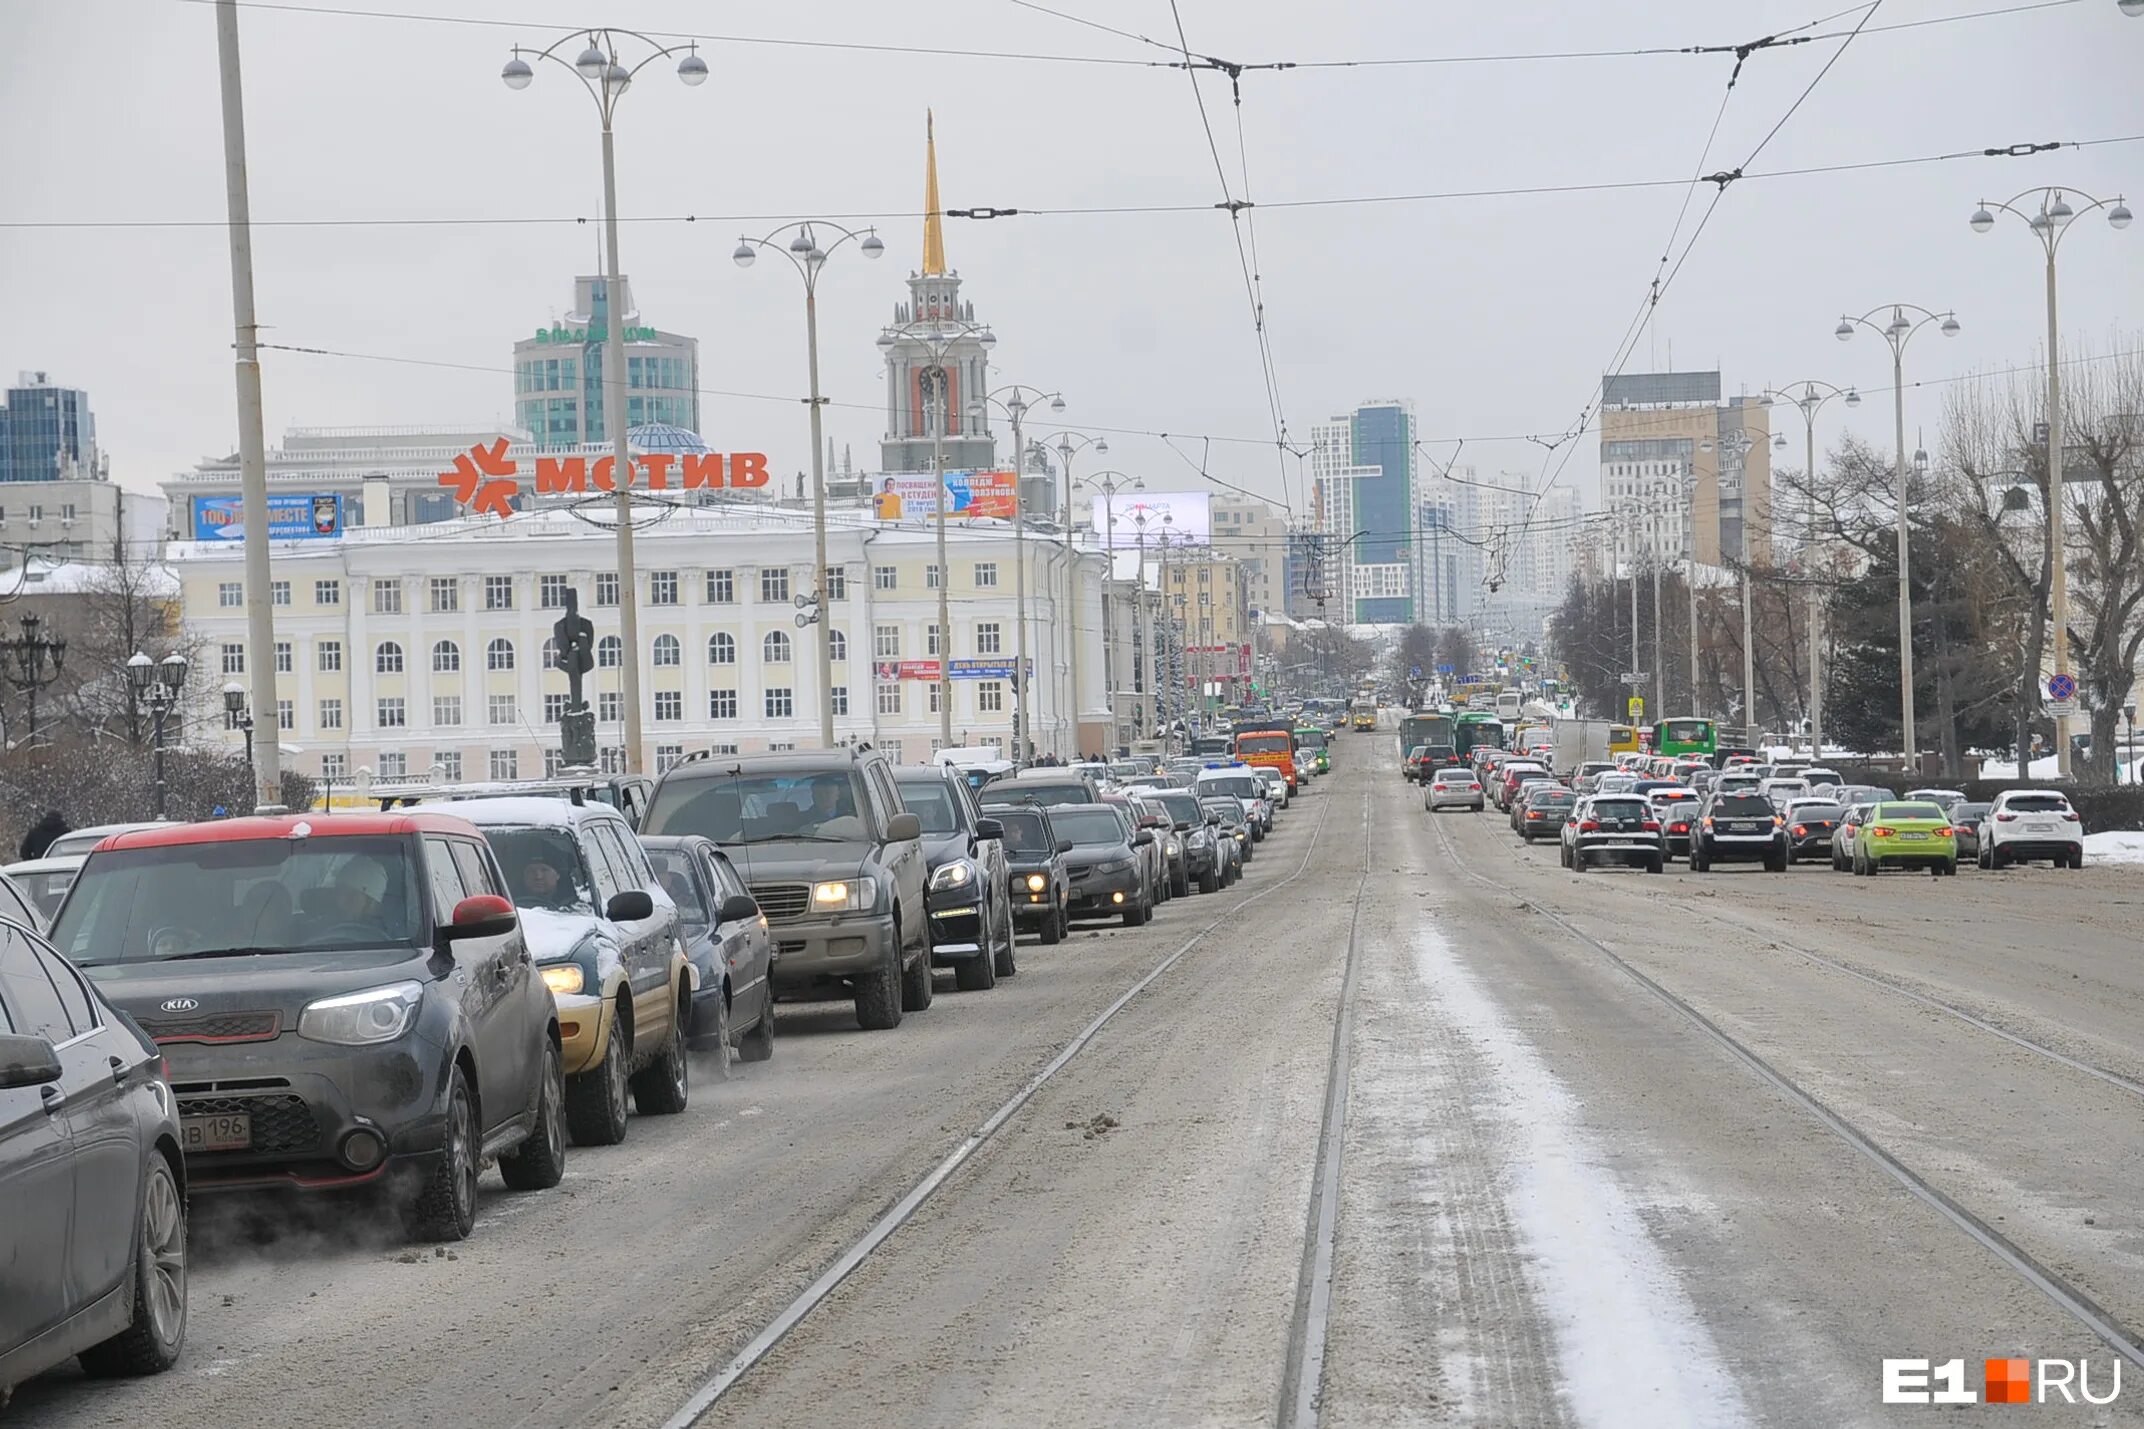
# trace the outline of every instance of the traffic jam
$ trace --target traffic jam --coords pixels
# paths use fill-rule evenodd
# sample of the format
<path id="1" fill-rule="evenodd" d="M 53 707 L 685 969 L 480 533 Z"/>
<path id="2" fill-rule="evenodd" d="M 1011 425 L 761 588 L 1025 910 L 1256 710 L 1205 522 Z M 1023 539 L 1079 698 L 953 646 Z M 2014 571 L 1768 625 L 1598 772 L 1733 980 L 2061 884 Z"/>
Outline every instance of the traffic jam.
<path id="1" fill-rule="evenodd" d="M 258 1221 L 322 1205 L 390 1223 L 407 1242 L 441 1249 L 479 1232 L 494 1169 L 508 1196 L 558 1188 L 580 1151 L 625 1143 L 639 1118 L 677 1116 L 704 1083 L 771 1075 L 784 1000 L 851 1005 L 858 1030 L 894 1030 L 944 991 L 981 994 L 1018 975 L 1022 957 L 1102 926 L 1142 928 L 1165 903 L 1235 887 L 1280 818 L 1330 767 L 1327 725 L 1239 709 L 1186 753 L 1018 768 L 989 749 L 947 750 L 931 765 L 899 765 L 871 747 L 688 757 L 656 779 L 619 775 L 484 784 L 375 786 L 367 806 L 76 831 L 56 890 L 0 872 L 0 1350 L 0 1406 L 17 1385 L 73 1361 L 88 1379 L 156 1374 L 186 1356 L 193 1212 L 212 1199 Z"/>

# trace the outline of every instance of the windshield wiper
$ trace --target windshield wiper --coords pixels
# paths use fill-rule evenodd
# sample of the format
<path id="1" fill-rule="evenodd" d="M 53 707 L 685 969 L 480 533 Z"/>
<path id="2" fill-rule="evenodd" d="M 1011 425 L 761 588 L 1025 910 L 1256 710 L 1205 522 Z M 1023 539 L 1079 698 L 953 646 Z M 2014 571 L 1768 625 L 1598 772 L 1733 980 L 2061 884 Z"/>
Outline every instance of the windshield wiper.
<path id="1" fill-rule="evenodd" d="M 296 950 L 282 947 L 241 946 L 200 950 L 170 955 L 153 961 L 170 961 L 282 954 Z"/>

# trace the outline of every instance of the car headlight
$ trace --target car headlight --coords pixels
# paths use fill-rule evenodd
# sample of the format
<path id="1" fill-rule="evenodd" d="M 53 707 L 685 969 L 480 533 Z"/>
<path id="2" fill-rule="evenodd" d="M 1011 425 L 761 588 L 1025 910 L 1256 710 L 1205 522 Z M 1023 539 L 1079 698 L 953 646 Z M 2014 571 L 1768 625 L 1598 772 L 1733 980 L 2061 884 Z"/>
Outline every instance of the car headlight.
<path id="1" fill-rule="evenodd" d="M 928 885 L 933 892 L 960 888 L 969 884 L 974 878 L 973 866 L 965 860 L 956 860 L 943 865 L 933 872 Z"/>
<path id="2" fill-rule="evenodd" d="M 1046 875 L 1042 873 L 1029 873 L 1025 879 L 1025 886 L 1029 891 L 1039 893 L 1045 891 L 1048 885 L 1048 880 Z"/>
<path id="3" fill-rule="evenodd" d="M 874 905 L 876 896 L 876 881 L 869 877 L 860 877 L 852 879 L 817 882 L 813 886 L 812 903 L 814 910 L 822 912 L 849 911 L 867 911 Z"/>
<path id="4" fill-rule="evenodd" d="M 423 985 L 414 980 L 313 1001 L 299 1015 L 298 1034 L 311 1040 L 346 1045 L 367 1045 L 392 1041 L 404 1034 L 413 1022 L 423 1000 Z"/>
<path id="5" fill-rule="evenodd" d="M 582 992 L 585 982 L 583 971 L 578 965 L 571 963 L 560 963 L 544 966 L 541 970 L 542 981 L 552 994 L 571 995 Z"/>
<path id="6" fill-rule="evenodd" d="M 1117 873 L 1131 869 L 1134 865 L 1134 860 L 1124 859 L 1105 863 L 1098 865 L 1095 871 L 1102 874 Z"/>
<path id="7" fill-rule="evenodd" d="M 1172 839 L 1166 843 L 1166 855 L 1172 858 L 1179 856 L 1183 848 L 1176 840 Z"/>

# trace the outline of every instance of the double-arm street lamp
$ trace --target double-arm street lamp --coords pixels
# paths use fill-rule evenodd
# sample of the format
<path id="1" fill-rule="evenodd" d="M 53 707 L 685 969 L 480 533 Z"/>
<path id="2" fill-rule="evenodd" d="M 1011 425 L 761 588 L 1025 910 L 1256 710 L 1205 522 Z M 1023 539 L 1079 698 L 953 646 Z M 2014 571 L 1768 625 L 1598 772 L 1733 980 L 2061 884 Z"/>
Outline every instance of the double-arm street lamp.
<path id="1" fill-rule="evenodd" d="M 247 707 L 246 688 L 238 682 L 234 681 L 224 685 L 222 692 L 228 727 L 241 731 L 244 737 L 247 761 L 250 765 L 253 758 L 255 721 Z"/>
<path id="2" fill-rule="evenodd" d="M 1062 413 L 1067 406 L 1060 392 L 1048 392 L 1021 384 L 1008 384 L 986 393 L 971 405 L 971 412 L 987 422 L 991 407 L 1003 412 L 1012 424 L 1013 445 L 1016 631 L 1013 732 L 1014 761 L 1025 764 L 1030 756 L 1028 737 L 1031 721 L 1028 706 L 1032 683 L 1029 664 L 1026 583 L 1024 485 L 1026 457 L 1024 418 L 1032 405 L 1046 403 L 1052 413 Z"/>
<path id="3" fill-rule="evenodd" d="M 62 672 L 67 646 L 66 638 L 45 635 L 43 618 L 33 612 L 20 617 L 20 635 L 0 639 L 0 668 L 5 668 L 7 681 L 26 695 L 27 732 L 25 742 L 33 741 L 37 732 L 37 692 L 56 681 Z"/>
<path id="4" fill-rule="evenodd" d="M 1848 409 L 1860 406 L 1861 398 L 1855 387 L 1842 388 L 1819 380 L 1804 380 L 1780 389 L 1766 389 L 1761 396 L 1767 403 L 1788 402 L 1798 407 L 1805 421 L 1805 483 L 1807 487 L 1805 549 L 1805 570 L 1812 559 L 1817 538 L 1814 426 L 1817 413 L 1832 400 L 1840 398 Z M 1821 763 L 1822 727 L 1821 634 L 1823 597 L 1821 584 L 1812 578 L 1809 589 L 1808 641 L 1809 689 L 1807 705 L 1813 761 Z M 1774 435 L 1774 448 L 1781 451 L 1788 447 L 1784 432 Z"/>
<path id="5" fill-rule="evenodd" d="M 741 237 L 732 258 L 740 268 L 751 268 L 761 247 L 782 255 L 791 262 L 804 284 L 809 387 L 810 437 L 814 479 L 815 597 L 818 626 L 819 721 L 822 746 L 832 748 L 835 742 L 832 679 L 828 554 L 822 408 L 825 401 L 820 388 L 815 286 L 828 257 L 844 244 L 854 241 L 865 258 L 877 259 L 885 247 L 872 228 L 857 232 L 828 222 L 802 222 L 779 228 L 763 238 Z M 821 246 L 820 232 L 838 236 Z M 784 233 L 793 233 L 786 243 L 778 241 Z"/>
<path id="6" fill-rule="evenodd" d="M 164 760 L 167 716 L 177 706 L 189 669 L 189 662 L 175 651 L 159 661 L 152 661 L 144 652 L 136 651 L 125 664 L 129 691 L 135 699 L 147 701 L 153 720 L 152 743 L 154 767 L 154 817 L 160 821 L 166 817 L 167 789 Z"/>
<path id="7" fill-rule="evenodd" d="M 2051 543 L 2053 659 L 2056 674 L 2068 675 L 2068 597 L 2065 553 L 2064 448 L 2065 439 L 2060 374 L 2056 260 L 2060 243 L 2079 213 L 2105 208 L 2109 225 L 2118 231 L 2127 228 L 2134 217 L 2122 197 L 2099 199 L 2074 189 L 2031 188 L 2003 202 L 1982 201 L 1968 220 L 1972 230 L 1983 234 L 1993 229 L 1998 211 L 2021 219 L 2040 242 L 2045 255 L 2045 298 L 2047 333 L 2047 404 L 2048 538 Z M 2056 748 L 2059 776 L 2066 779 L 2071 775 L 2070 717 L 2062 714 L 2056 718 Z M 2038 208 L 2030 211 L 2020 205 L 2037 197 Z M 2125 13 L 2137 13 L 2125 2 Z"/>
<path id="8" fill-rule="evenodd" d="M 1105 758 L 1114 747 L 1117 720 L 1114 670 L 1113 632 L 1108 595 L 1109 583 L 1114 579 L 1116 542 L 1115 537 L 1114 497 L 1121 491 L 1144 490 L 1143 481 L 1118 470 L 1104 470 L 1079 478 L 1077 485 L 1101 494 L 1104 502 L 1102 540 L 1105 562 L 1103 613 L 1104 669 L 1105 698 L 1110 712 L 1111 739 L 1105 744 Z"/>
<path id="9" fill-rule="evenodd" d="M 1905 768 L 1910 775 L 1917 767 L 1916 733 L 1909 561 L 1909 464 L 1905 444 L 1903 354 L 1913 335 L 1934 324 L 1945 337 L 1956 337 L 1961 327 L 1951 311 L 1939 313 L 1912 304 L 1879 305 L 1858 317 L 1843 314 L 1834 334 L 1841 342 L 1851 340 L 1857 326 L 1882 335 L 1892 352 L 1896 455 L 1897 547 L 1901 682 L 1902 742 Z M 1890 310 L 1890 321 L 1879 327 L 1874 320 L 1887 305 Z"/>
<path id="10" fill-rule="evenodd" d="M 1089 450 L 1100 457 L 1109 451 L 1106 438 L 1066 431 L 1044 439 L 1045 444 L 1053 444 L 1060 458 L 1065 494 L 1063 532 L 1066 554 L 1067 598 L 1065 620 L 1069 651 L 1068 668 L 1069 693 L 1066 705 L 1069 715 L 1073 758 L 1081 756 L 1079 699 L 1080 679 L 1079 599 L 1082 583 L 1079 573 L 1073 514 L 1075 496 L 1074 457 Z"/>
<path id="11" fill-rule="evenodd" d="M 575 74 L 594 103 L 600 120 L 605 242 L 604 426 L 612 442 L 621 639 L 628 656 L 621 663 L 627 773 L 645 769 L 631 484 L 632 468 L 628 439 L 627 363 L 624 349 L 613 132 L 616 110 L 638 73 L 658 60 L 682 53 L 675 72 L 686 86 L 702 85 L 710 74 L 694 43 L 668 46 L 635 31 L 611 27 L 572 31 L 540 50 L 515 46 L 500 79 L 513 90 L 527 89 L 535 74 L 527 57 L 555 62 Z M 569 61 L 563 50 L 585 37 L 585 46 Z M 627 51 L 642 55 L 636 62 L 626 63 Z"/>
<path id="12" fill-rule="evenodd" d="M 950 318 L 919 320 L 883 330 L 876 344 L 887 354 L 902 340 L 919 344 L 930 358 L 919 370 L 934 374 L 933 389 L 925 401 L 931 415 L 934 478 L 936 486 L 935 523 L 938 582 L 938 690 L 941 747 L 952 747 L 952 720 L 951 653 L 953 647 L 949 599 L 951 572 L 947 554 L 947 508 L 950 502 L 944 467 L 944 440 L 950 420 L 949 397 L 951 386 L 945 358 L 955 345 L 971 339 L 987 353 L 996 343 L 995 335 L 987 326 Z"/>

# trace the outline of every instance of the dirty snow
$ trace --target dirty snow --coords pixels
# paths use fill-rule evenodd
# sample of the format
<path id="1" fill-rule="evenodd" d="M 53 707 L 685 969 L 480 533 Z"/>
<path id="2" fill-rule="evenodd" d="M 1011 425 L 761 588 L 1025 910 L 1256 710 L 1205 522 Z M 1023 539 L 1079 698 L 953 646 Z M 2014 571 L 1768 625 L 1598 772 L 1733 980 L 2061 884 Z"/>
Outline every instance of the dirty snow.
<path id="1" fill-rule="evenodd" d="M 2087 834 L 2083 839 L 2087 864 L 2144 865 L 2144 831 L 2122 830 Z"/>

